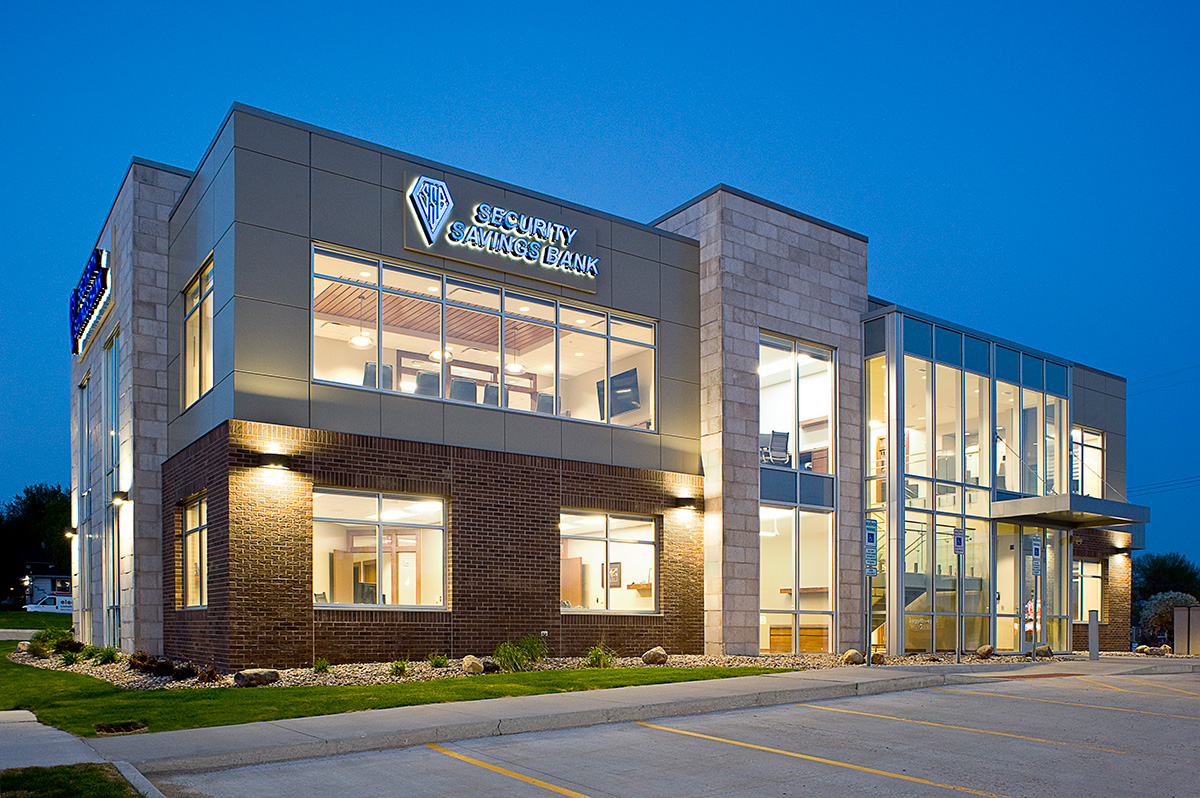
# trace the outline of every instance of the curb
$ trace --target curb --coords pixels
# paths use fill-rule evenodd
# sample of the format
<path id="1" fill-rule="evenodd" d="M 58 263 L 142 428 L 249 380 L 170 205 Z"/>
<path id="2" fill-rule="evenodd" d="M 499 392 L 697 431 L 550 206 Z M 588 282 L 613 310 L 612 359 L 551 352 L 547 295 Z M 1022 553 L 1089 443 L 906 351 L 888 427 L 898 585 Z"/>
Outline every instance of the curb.
<path id="1" fill-rule="evenodd" d="M 903 691 L 947 684 L 946 673 L 901 676 L 870 681 L 798 687 L 678 700 L 672 700 L 526 716 L 511 714 L 490 719 L 429 726 L 417 729 L 321 739 L 314 737 L 313 742 L 216 752 L 202 755 L 149 759 L 133 763 L 142 774 L 177 774 L 223 770 L 240 767 L 415 746 L 538 731 L 550 731 L 590 726 L 822 700 Z M 255 726 L 285 728 L 286 721 L 273 721 Z M 608 693 L 638 688 L 615 688 Z"/>
<path id="2" fill-rule="evenodd" d="M 121 761 L 112 761 L 111 763 L 130 784 L 136 790 L 147 798 L 166 798 L 163 794 L 140 772 L 130 763 Z"/>

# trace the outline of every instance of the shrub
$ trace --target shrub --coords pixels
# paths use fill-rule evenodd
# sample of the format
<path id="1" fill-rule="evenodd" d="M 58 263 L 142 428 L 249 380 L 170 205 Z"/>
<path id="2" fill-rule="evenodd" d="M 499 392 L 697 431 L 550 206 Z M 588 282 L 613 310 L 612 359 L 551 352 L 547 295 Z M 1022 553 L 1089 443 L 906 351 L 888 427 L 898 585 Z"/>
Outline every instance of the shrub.
<path id="1" fill-rule="evenodd" d="M 197 680 L 202 683 L 214 683 L 219 681 L 220 677 L 214 666 L 210 665 L 205 669 L 199 672 L 197 676 Z"/>
<path id="2" fill-rule="evenodd" d="M 151 673 L 156 676 L 174 676 L 175 663 L 166 658 L 155 658 L 151 665 Z"/>
<path id="3" fill-rule="evenodd" d="M 187 662 L 175 665 L 172 675 L 172 677 L 176 682 L 197 676 L 197 670 L 194 664 Z"/>
<path id="4" fill-rule="evenodd" d="M 392 663 L 390 670 L 390 674 L 392 677 L 401 678 L 405 676 L 407 664 L 405 661 L 396 661 Z"/>
<path id="5" fill-rule="evenodd" d="M 532 662 L 527 652 L 518 645 L 508 641 L 504 641 L 496 647 L 491 658 L 504 670 L 511 672 L 519 672 L 531 670 Z"/>
<path id="6" fill-rule="evenodd" d="M 99 665 L 103 665 L 112 664 L 118 661 L 119 657 L 118 652 L 114 647 L 98 648 L 91 657 L 94 664 Z"/>
<path id="7" fill-rule="evenodd" d="M 80 652 L 68 651 L 64 651 L 61 656 L 61 660 L 64 665 L 71 666 L 78 664 L 82 660 L 82 656 Z"/>
<path id="8" fill-rule="evenodd" d="M 328 660 L 324 658 L 318 658 L 313 665 L 313 672 L 316 674 L 325 674 L 329 672 L 330 668 L 330 664 Z"/>
<path id="9" fill-rule="evenodd" d="M 600 668 L 607 668 L 612 667 L 617 654 L 611 649 L 607 647 L 604 643 L 600 642 L 589 649 L 584 656 L 584 662 L 587 667 Z"/>
<path id="10" fill-rule="evenodd" d="M 426 660 L 433 668 L 446 668 L 449 664 L 449 659 L 447 655 L 439 652 L 432 652 L 427 656 Z"/>
<path id="11" fill-rule="evenodd" d="M 129 669 L 146 673 L 150 672 L 150 664 L 152 657 L 147 653 L 143 651 L 137 651 L 129 657 L 128 664 Z"/>
<path id="12" fill-rule="evenodd" d="M 548 654 L 548 647 L 546 641 L 539 635 L 529 634 L 524 636 L 517 641 L 516 645 L 528 658 L 531 663 L 537 663 L 543 660 Z"/>
<path id="13" fill-rule="evenodd" d="M 83 659 L 94 659 L 99 652 L 103 650 L 103 649 L 94 645 L 86 645 L 81 651 L 80 653 Z"/>
<path id="14" fill-rule="evenodd" d="M 1200 602 L 1196 598 L 1186 593 L 1174 592 L 1162 592 L 1149 597 L 1143 603 L 1140 620 L 1143 630 L 1150 635 L 1156 635 L 1162 631 L 1173 636 L 1174 626 L 1174 606 L 1197 606 Z"/>
<path id="15" fill-rule="evenodd" d="M 50 628 L 46 628 L 37 632 L 31 637 L 31 641 L 39 643 L 48 648 L 53 648 L 60 640 L 64 639 L 71 640 L 73 637 L 70 631 L 66 630 Z"/>
<path id="16" fill-rule="evenodd" d="M 30 642 L 27 651 L 30 655 L 42 659 L 47 659 L 49 654 L 44 644 L 35 640 Z"/>

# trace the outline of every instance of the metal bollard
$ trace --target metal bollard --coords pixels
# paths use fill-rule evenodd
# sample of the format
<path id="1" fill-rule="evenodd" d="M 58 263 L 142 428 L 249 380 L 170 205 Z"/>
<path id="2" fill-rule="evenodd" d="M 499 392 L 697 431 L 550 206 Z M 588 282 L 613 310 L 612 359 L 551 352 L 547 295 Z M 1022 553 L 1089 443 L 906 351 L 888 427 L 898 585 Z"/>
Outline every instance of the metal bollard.
<path id="1" fill-rule="evenodd" d="M 1099 610 L 1089 610 L 1088 615 L 1089 660 L 1099 660 Z"/>

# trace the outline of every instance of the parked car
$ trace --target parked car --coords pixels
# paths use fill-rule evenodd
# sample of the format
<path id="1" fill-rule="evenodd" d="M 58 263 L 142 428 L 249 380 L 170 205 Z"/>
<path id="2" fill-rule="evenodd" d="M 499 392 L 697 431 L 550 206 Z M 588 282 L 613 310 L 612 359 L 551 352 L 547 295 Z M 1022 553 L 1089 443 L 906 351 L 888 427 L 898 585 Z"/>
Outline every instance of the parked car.
<path id="1" fill-rule="evenodd" d="M 44 596 L 39 602 L 32 604 L 27 604 L 23 607 L 26 611 L 45 612 L 71 613 L 73 609 L 73 600 L 72 596 L 53 595 Z"/>

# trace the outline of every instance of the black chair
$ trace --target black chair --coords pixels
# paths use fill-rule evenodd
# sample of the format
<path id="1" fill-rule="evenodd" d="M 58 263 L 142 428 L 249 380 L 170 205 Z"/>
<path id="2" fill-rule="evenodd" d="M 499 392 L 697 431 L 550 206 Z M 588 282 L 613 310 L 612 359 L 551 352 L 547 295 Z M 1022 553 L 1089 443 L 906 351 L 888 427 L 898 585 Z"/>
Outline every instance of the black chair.
<path id="1" fill-rule="evenodd" d="M 508 403 L 508 386 L 503 386 L 503 391 L 500 390 L 501 387 L 495 383 L 488 383 L 484 385 L 483 398 L 483 404 L 496 407 L 500 406 L 499 400 L 502 395 L 504 402 L 506 407 Z"/>
<path id="2" fill-rule="evenodd" d="M 478 395 L 477 386 L 474 380 L 455 378 L 451 380 L 449 398 L 454 400 L 472 403 L 478 403 Z"/>
<path id="3" fill-rule="evenodd" d="M 789 432 L 772 431 L 770 435 L 765 462 L 772 465 L 791 466 L 791 456 L 788 451 L 788 444 Z"/>
<path id="4" fill-rule="evenodd" d="M 758 437 L 758 441 L 760 457 L 760 462 L 765 463 L 769 462 L 770 452 L 770 433 L 759 433 Z"/>
<path id="5" fill-rule="evenodd" d="M 416 375 L 416 384 L 414 394 L 421 396 L 427 396 L 436 397 L 440 396 L 440 376 L 437 372 L 422 371 L 418 371 Z"/>
<path id="6" fill-rule="evenodd" d="M 537 413 L 552 415 L 554 414 L 554 398 L 552 394 L 538 392 L 535 407 Z"/>
<path id="7" fill-rule="evenodd" d="M 364 374 L 363 385 L 366 387 L 377 387 L 387 390 L 391 390 L 393 386 L 393 366 L 390 364 L 383 364 L 382 369 L 382 379 L 378 385 L 376 384 L 377 364 L 373 362 L 367 362 L 364 367 Z"/>

